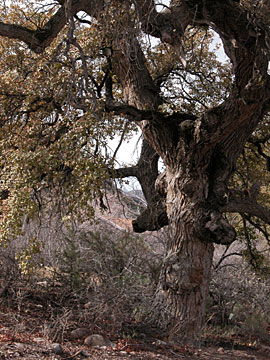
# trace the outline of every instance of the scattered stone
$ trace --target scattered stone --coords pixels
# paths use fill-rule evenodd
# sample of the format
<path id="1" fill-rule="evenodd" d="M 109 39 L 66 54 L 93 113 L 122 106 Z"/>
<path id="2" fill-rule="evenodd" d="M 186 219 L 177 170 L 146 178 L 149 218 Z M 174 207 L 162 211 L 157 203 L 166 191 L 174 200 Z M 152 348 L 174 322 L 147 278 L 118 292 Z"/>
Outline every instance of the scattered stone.
<path id="1" fill-rule="evenodd" d="M 62 346 L 60 344 L 54 343 L 56 344 L 52 344 L 52 351 L 57 355 L 63 355 L 64 352 Z"/>
<path id="2" fill-rule="evenodd" d="M 224 353 L 224 348 L 223 347 L 219 347 L 217 350 L 218 353 Z"/>
<path id="3" fill-rule="evenodd" d="M 168 345 L 165 341 L 159 340 L 158 339 L 155 343 L 156 345 L 160 345 L 164 346 Z"/>
<path id="4" fill-rule="evenodd" d="M 38 338 L 34 338 L 33 341 L 36 343 L 44 343 L 45 342 L 44 338 L 36 337 Z"/>
<path id="5" fill-rule="evenodd" d="M 110 344 L 106 345 L 102 345 L 104 346 L 97 345 L 95 346 L 102 350 L 106 350 L 109 345 L 110 347 Z"/>
<path id="6" fill-rule="evenodd" d="M 108 346 L 112 346 L 112 344 L 110 340 L 106 338 L 99 334 L 94 334 L 89 336 L 85 339 L 84 344 L 88 346 L 103 346 L 107 347 Z"/>
<path id="7" fill-rule="evenodd" d="M 38 284 L 37 285 L 44 287 L 47 287 L 48 286 L 48 282 L 46 281 L 41 281 L 36 283 Z"/>
<path id="8" fill-rule="evenodd" d="M 25 345 L 21 343 L 14 343 L 15 346 L 18 351 L 24 351 L 25 349 Z"/>
<path id="9" fill-rule="evenodd" d="M 78 328 L 76 329 L 72 331 L 71 330 L 70 337 L 73 339 L 82 339 L 87 335 L 89 334 L 89 330 L 86 328 Z"/>

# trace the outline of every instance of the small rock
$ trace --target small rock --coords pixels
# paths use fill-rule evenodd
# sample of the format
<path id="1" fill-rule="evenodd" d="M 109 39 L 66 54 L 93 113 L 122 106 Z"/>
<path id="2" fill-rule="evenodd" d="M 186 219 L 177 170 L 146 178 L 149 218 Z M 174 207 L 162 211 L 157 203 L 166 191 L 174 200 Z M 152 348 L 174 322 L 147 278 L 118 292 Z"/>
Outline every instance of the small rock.
<path id="1" fill-rule="evenodd" d="M 88 346 L 103 346 L 108 347 L 106 346 L 111 346 L 111 344 L 110 340 L 107 339 L 102 336 L 103 335 L 98 334 L 94 334 L 89 336 L 85 339 L 84 344 Z"/>
<path id="2" fill-rule="evenodd" d="M 218 353 L 224 353 L 224 348 L 223 347 L 219 347 L 217 350 Z"/>
<path id="3" fill-rule="evenodd" d="M 35 283 L 40 286 L 46 287 L 48 284 L 48 282 L 46 281 L 42 281 Z"/>
<path id="4" fill-rule="evenodd" d="M 102 350 L 106 351 L 108 347 L 107 345 L 102 345 L 104 346 L 98 345 L 93 345 L 93 347 L 100 349 L 98 350 Z"/>
<path id="5" fill-rule="evenodd" d="M 14 343 L 15 346 L 18 351 L 24 351 L 25 349 L 25 345 L 21 343 Z"/>
<path id="6" fill-rule="evenodd" d="M 62 355 L 64 352 L 62 346 L 60 344 L 54 343 L 56 344 L 52 344 L 52 350 L 55 354 L 60 355 Z"/>
<path id="7" fill-rule="evenodd" d="M 85 337 L 85 336 L 89 334 L 89 330 L 86 328 L 78 328 L 76 329 L 72 331 L 71 330 L 70 337 L 73 339 L 81 339 Z"/>
<path id="8" fill-rule="evenodd" d="M 166 345 L 168 344 L 166 342 L 161 340 L 158 340 L 154 343 L 157 345 L 167 346 Z"/>
<path id="9" fill-rule="evenodd" d="M 38 338 L 34 338 L 33 341 L 36 343 L 44 343 L 45 342 L 44 338 L 36 337 Z"/>

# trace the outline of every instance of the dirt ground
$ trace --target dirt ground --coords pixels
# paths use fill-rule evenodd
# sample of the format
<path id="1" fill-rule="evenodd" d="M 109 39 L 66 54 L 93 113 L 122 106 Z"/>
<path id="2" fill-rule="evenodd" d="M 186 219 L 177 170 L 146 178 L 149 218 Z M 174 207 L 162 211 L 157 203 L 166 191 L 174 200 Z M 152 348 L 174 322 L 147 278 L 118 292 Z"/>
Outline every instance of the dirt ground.
<path id="1" fill-rule="evenodd" d="M 151 359 L 167 360 L 173 359 L 230 360 L 234 359 L 257 360 L 270 360 L 270 346 L 259 344 L 253 345 L 237 338 L 233 341 L 223 341 L 217 338 L 205 338 L 204 345 L 199 349 L 187 347 L 174 346 L 156 338 L 144 337 L 143 340 L 135 338 L 120 338 L 116 336 L 111 347 L 92 347 L 84 345 L 84 339 L 71 339 L 69 335 L 71 330 L 78 327 L 78 318 L 67 311 L 68 316 L 57 316 L 57 305 L 55 309 L 45 306 L 43 302 L 34 300 L 30 298 L 25 298 L 20 303 L 17 298 L 15 305 L 11 300 L 1 300 L 0 305 L 0 360 L 17 359 L 34 360 L 51 359 L 49 360 L 88 359 L 98 360 L 119 359 L 125 360 L 130 359 L 142 360 Z M 98 329 L 102 331 L 101 327 L 92 330 L 96 333 Z M 52 312 L 55 316 L 52 323 Z M 103 329 L 103 335 L 107 335 Z M 61 312 L 61 306 L 58 311 Z"/>
<path id="2" fill-rule="evenodd" d="M 131 359 L 143 360 L 150 359 L 157 359 L 161 360 L 176 359 L 229 360 L 234 359 L 257 360 L 265 360 L 270 359 L 270 348 L 266 349 L 262 348 L 256 349 L 234 350 L 227 350 L 222 348 L 212 347 L 208 347 L 200 349 L 189 349 L 189 350 L 167 346 L 160 347 L 156 346 L 147 346 L 143 344 L 136 347 L 129 347 L 128 351 L 124 348 L 123 350 L 107 348 L 90 348 L 83 345 L 79 346 L 77 344 L 65 343 L 62 345 L 63 353 L 59 354 L 54 354 L 53 345 L 49 343 L 25 342 L 0 342 L 0 360 L 13 359 L 48 359 L 52 360 L 61 359 L 90 359 L 97 360 L 120 359 L 124 360 Z"/>

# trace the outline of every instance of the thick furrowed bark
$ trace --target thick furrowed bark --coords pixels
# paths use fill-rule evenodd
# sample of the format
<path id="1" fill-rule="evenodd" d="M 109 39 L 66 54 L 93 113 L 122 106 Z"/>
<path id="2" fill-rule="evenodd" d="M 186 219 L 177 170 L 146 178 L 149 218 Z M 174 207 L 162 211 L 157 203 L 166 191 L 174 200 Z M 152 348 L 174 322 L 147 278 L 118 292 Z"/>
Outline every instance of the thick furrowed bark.
<path id="1" fill-rule="evenodd" d="M 196 230 L 194 225 L 197 221 L 196 217 L 198 213 L 198 204 L 194 203 L 193 199 L 185 194 L 182 190 L 183 179 L 175 174 L 169 173 L 167 176 L 168 183 L 167 204 L 167 212 L 170 224 L 170 231 L 167 251 L 160 277 L 160 280 L 155 299 L 153 313 L 161 327 L 167 329 L 171 341 L 179 343 L 198 345 L 204 320 L 206 302 L 208 293 L 209 282 L 211 275 L 211 269 L 214 246 L 210 239 L 200 239 L 196 234 Z M 203 199 L 203 181 L 202 188 L 196 188 L 196 196 Z"/>
<path id="2" fill-rule="evenodd" d="M 159 286 L 156 293 L 153 312 L 158 321 L 159 325 L 167 330 L 169 334 L 169 340 L 178 343 L 198 345 L 200 341 L 201 332 L 204 322 L 205 309 L 208 292 L 214 245 L 209 242 L 204 242 L 195 237 L 193 227 L 181 221 L 181 218 L 176 220 L 172 227 L 166 256 L 161 273 Z"/>

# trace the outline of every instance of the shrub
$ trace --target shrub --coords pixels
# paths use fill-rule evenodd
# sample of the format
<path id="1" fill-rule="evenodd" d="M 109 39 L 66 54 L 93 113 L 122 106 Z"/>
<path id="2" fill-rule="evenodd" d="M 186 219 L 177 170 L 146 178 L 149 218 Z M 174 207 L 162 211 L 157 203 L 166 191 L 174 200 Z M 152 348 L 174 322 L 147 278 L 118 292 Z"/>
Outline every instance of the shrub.
<path id="1" fill-rule="evenodd" d="M 269 296 L 270 290 L 270 280 L 267 278 L 260 277 L 251 270 L 243 260 L 235 262 L 219 269 L 213 273 L 213 277 L 210 286 L 210 292 L 208 308 L 207 312 L 208 324 L 225 329 L 231 328 L 233 332 L 265 340 L 270 337 L 267 330 L 270 319 L 270 300 Z"/>

